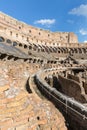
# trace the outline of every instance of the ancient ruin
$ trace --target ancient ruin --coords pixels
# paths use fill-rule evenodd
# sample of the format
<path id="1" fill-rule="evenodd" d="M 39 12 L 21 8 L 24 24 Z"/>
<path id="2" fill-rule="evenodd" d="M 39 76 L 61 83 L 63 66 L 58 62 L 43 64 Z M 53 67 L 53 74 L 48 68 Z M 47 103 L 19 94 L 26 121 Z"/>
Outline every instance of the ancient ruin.
<path id="1" fill-rule="evenodd" d="M 72 32 L 53 32 L 33 27 L 17 20 L 1 12 L 0 13 L 0 75 L 0 130 L 87 130 L 87 43 L 79 43 L 76 35 Z"/>

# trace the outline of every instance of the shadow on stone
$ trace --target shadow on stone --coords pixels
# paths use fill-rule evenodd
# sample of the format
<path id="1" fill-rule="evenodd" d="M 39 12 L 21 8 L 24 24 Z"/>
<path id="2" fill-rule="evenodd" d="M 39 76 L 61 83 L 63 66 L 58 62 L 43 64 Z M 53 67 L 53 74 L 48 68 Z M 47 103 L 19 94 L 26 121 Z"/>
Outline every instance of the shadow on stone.
<path id="1" fill-rule="evenodd" d="M 26 89 L 28 93 L 32 93 L 32 90 L 30 88 L 28 80 L 29 82 L 29 77 L 28 79 L 25 86 L 26 86 Z"/>

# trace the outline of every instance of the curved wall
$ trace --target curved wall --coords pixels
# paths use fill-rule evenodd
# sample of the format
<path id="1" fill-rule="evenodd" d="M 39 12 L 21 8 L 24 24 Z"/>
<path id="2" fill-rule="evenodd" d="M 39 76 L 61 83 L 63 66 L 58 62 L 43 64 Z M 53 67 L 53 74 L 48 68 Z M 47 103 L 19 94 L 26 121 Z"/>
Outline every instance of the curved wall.
<path id="1" fill-rule="evenodd" d="M 78 40 L 76 35 L 72 32 L 52 32 L 48 30 L 45 30 L 31 26 L 17 20 L 11 17 L 6 15 L 7 14 L 1 13 L 0 14 L 0 32 L 8 36 L 13 38 L 14 40 L 14 38 L 19 41 L 23 41 L 22 40 L 26 42 L 27 43 L 28 41 L 37 42 L 37 44 L 41 44 L 61 46 L 64 42 L 65 44 L 68 43 L 78 43 Z"/>

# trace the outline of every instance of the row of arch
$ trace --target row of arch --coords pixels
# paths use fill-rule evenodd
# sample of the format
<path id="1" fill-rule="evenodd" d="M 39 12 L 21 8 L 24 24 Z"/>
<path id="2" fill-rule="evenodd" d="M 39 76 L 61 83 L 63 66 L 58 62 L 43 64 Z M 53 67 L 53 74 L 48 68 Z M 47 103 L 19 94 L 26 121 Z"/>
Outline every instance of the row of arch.
<path id="1" fill-rule="evenodd" d="M 58 61 L 53 60 L 49 60 L 45 61 L 47 60 L 44 61 L 44 59 L 36 58 L 32 57 L 28 58 L 21 58 L 13 55 L 9 55 L 4 53 L 0 53 L 0 59 L 6 61 L 7 60 L 11 60 L 15 61 L 19 60 L 23 60 L 24 62 L 31 63 L 39 64 L 44 67 L 47 66 L 48 68 L 50 64 L 51 66 L 50 67 L 52 67 L 52 64 L 53 66 L 55 63 L 55 67 L 57 62 Z"/>
<path id="2" fill-rule="evenodd" d="M 81 47 L 83 48 L 71 48 L 63 47 L 59 47 L 55 46 L 57 47 L 54 46 L 40 45 L 34 43 L 30 43 L 30 41 L 28 45 L 27 44 L 23 44 L 16 41 L 11 41 L 10 39 L 6 39 L 2 37 L 0 37 L 0 42 L 5 42 L 11 45 L 16 46 L 22 47 L 22 48 L 31 50 L 39 52 L 42 51 L 40 52 L 54 53 L 65 53 L 63 54 L 69 53 L 73 54 L 74 53 L 79 53 L 77 54 L 82 53 L 87 53 L 87 48 Z"/>

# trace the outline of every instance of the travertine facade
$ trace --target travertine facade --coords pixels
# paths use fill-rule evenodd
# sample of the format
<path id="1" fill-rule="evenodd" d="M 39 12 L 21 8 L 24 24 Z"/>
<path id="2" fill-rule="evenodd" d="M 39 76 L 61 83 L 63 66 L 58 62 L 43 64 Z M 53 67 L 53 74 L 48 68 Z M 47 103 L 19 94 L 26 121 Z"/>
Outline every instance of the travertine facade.
<path id="1" fill-rule="evenodd" d="M 66 44 L 73 43 L 78 43 L 78 41 L 77 37 L 74 33 L 70 32 L 71 33 L 67 32 L 53 32 L 45 30 L 40 29 L 26 24 L 15 19 L 13 19 L 13 18 L 2 13 L 0 13 L 0 30 L 1 34 L 2 34 L 10 38 L 11 36 L 11 39 L 21 42 L 22 41 L 26 43 L 29 43 L 27 42 L 32 41 L 34 43 L 40 44 L 44 44 L 49 46 L 51 45 L 60 46 L 65 43 L 65 44 L 68 43 Z"/>
<path id="2" fill-rule="evenodd" d="M 0 75 L 1 73 L 0 80 L 0 130 L 68 130 L 73 130 L 71 129 L 78 130 L 87 130 L 87 44 L 79 44 L 77 37 L 74 33 L 70 32 L 71 33 L 65 32 L 52 32 L 33 27 L 28 25 L 2 13 L 0 13 Z M 64 115 L 64 117 L 58 110 L 59 109 Z M 50 100 L 53 104 L 49 103 Z M 66 124 L 64 123 L 66 119 Z M 49 99 L 49 101 L 46 100 Z M 52 105 L 55 104 L 55 106 Z"/>

